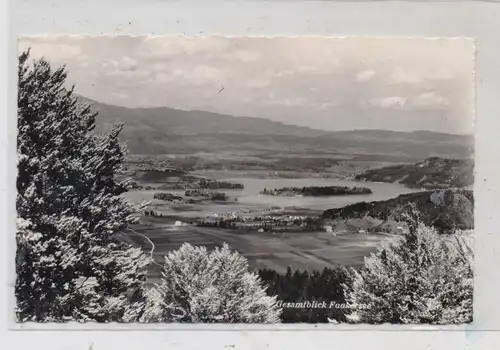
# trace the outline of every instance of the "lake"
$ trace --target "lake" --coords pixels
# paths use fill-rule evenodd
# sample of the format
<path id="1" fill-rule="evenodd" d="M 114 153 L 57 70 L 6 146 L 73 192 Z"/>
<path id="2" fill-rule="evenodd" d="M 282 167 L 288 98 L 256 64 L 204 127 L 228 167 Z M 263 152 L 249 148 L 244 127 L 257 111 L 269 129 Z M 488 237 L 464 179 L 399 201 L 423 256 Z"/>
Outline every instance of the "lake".
<path id="1" fill-rule="evenodd" d="M 322 210 L 341 207 L 363 201 L 377 201 L 390 199 L 404 193 L 414 192 L 418 190 L 408 188 L 400 184 L 382 183 L 375 183 L 347 180 L 315 178 L 277 179 L 245 178 L 225 178 L 222 180 L 233 182 L 238 182 L 243 184 L 245 188 L 239 191 L 225 191 L 230 196 L 235 193 L 240 204 L 256 205 L 261 206 L 297 207 L 315 210 Z M 323 196 L 319 197 L 305 196 L 296 196 L 292 197 L 263 195 L 259 194 L 264 188 L 271 189 L 286 187 L 303 187 L 305 186 L 336 186 L 359 187 L 366 187 L 371 189 L 373 193 L 371 194 L 348 195 L 342 196 Z"/>
<path id="2" fill-rule="evenodd" d="M 401 194 L 419 191 L 414 189 L 410 189 L 398 183 L 378 183 L 336 179 L 332 178 L 298 178 L 290 179 L 286 178 L 234 177 L 221 177 L 217 179 L 233 182 L 242 183 L 245 188 L 241 190 L 220 190 L 226 193 L 230 200 L 226 203 L 188 204 L 172 205 L 168 202 L 154 199 L 152 195 L 159 190 L 133 190 L 126 193 L 125 197 L 136 203 L 148 201 L 151 207 L 165 215 L 175 215 L 187 218 L 205 217 L 214 214 L 233 212 L 243 213 L 252 210 L 262 210 L 275 206 L 284 208 L 293 207 L 310 210 L 312 215 L 318 214 L 327 209 L 336 208 L 364 201 L 376 201 L 385 200 L 396 197 Z M 372 190 L 372 194 L 314 197 L 305 197 L 301 196 L 289 197 L 272 196 L 258 194 L 265 188 L 269 189 L 285 187 L 302 187 L 305 186 L 331 186 L 366 187 Z M 174 194 L 183 195 L 184 191 L 166 191 Z"/>

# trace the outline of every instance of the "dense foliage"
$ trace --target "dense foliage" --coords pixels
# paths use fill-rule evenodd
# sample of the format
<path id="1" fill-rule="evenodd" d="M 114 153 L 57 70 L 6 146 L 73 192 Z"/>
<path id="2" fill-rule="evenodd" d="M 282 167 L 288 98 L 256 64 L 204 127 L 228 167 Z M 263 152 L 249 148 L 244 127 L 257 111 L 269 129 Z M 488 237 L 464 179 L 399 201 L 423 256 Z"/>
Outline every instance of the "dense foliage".
<path id="1" fill-rule="evenodd" d="M 210 253 L 205 249 L 185 245 L 165 258 L 163 282 L 158 288 L 147 289 L 144 283 L 151 258 L 142 253 L 141 249 L 129 246 L 122 237 L 128 230 L 128 223 L 135 221 L 133 216 L 139 208 L 132 207 L 121 195 L 127 190 L 128 184 L 116 179 L 124 159 L 124 152 L 119 142 L 120 126 L 115 127 L 107 134 L 101 136 L 93 133 L 96 115 L 89 106 L 78 102 L 72 90 L 65 87 L 66 74 L 64 67 L 53 71 L 48 62 L 42 59 L 30 66 L 27 62 L 30 53 L 23 53 L 19 60 L 18 129 L 18 150 L 17 209 L 18 213 L 16 269 L 17 275 L 15 290 L 17 300 L 16 309 L 18 321 L 66 321 L 70 320 L 108 322 L 113 321 L 134 322 L 176 321 L 189 322 L 274 322 L 279 319 L 280 310 L 275 304 L 275 298 L 267 296 L 258 275 L 248 272 L 248 261 L 225 246 Z"/>
<path id="2" fill-rule="evenodd" d="M 469 230 L 474 228 L 474 199 L 473 192 L 469 190 L 438 190 L 403 194 L 385 201 L 363 202 L 357 203 L 340 208 L 336 208 L 327 210 L 321 215 L 325 218 L 342 219 L 360 218 L 367 215 L 375 218 L 384 220 L 393 219 L 397 221 L 403 220 L 401 208 L 408 203 L 414 203 L 419 213 L 423 224 L 436 228 L 441 233 L 452 233 L 456 230 Z"/>
<path id="3" fill-rule="evenodd" d="M 281 317 L 282 322 L 287 323 L 328 323 L 330 318 L 341 322 L 345 321 L 345 309 L 341 308 L 329 307 L 330 302 L 334 302 L 341 304 L 345 302 L 342 284 L 345 282 L 346 274 L 345 270 L 341 268 L 330 269 L 326 268 L 322 271 L 314 271 L 310 272 L 297 270 L 293 272 L 289 267 L 285 274 L 279 274 L 273 270 L 265 269 L 259 270 L 259 276 L 267 283 L 268 287 L 267 291 L 269 295 L 276 295 L 278 299 L 283 302 L 297 302 L 310 301 L 325 302 L 329 306 L 325 308 L 284 308 Z"/>
<path id="4" fill-rule="evenodd" d="M 183 202 L 184 200 L 185 199 L 181 196 L 178 196 L 171 193 L 163 192 L 157 192 L 159 193 L 154 193 L 154 194 L 153 198 L 156 199 L 167 201 L 178 201 Z"/>
<path id="5" fill-rule="evenodd" d="M 219 180 L 204 179 L 200 179 L 198 182 L 199 188 L 204 189 L 243 189 L 244 185 L 239 183 L 235 183 L 227 181 Z"/>
<path id="6" fill-rule="evenodd" d="M 189 189 L 191 190 L 186 190 L 184 195 L 187 197 L 200 197 L 209 198 L 210 200 L 217 201 L 225 201 L 228 199 L 227 195 L 223 192 L 217 192 L 205 189 Z"/>
<path id="7" fill-rule="evenodd" d="M 18 159 L 17 198 L 16 202 L 18 217 L 16 270 L 17 276 L 15 291 L 17 299 L 17 316 L 19 321 L 63 321 L 68 319 L 105 321 L 120 320 L 128 301 L 127 294 L 141 287 L 149 260 L 140 250 L 129 246 L 116 238 L 116 233 L 126 227 L 135 211 L 120 195 L 126 190 L 126 184 L 116 180 L 115 176 L 125 156 L 118 140 L 119 125 L 103 136 L 93 134 L 96 114 L 92 112 L 89 106 L 79 104 L 73 94 L 73 90 L 65 88 L 66 71 L 62 68 L 53 71 L 48 62 L 42 59 L 31 66 L 27 64 L 29 53 L 24 53 L 19 57 L 18 128 Z"/>
<path id="8" fill-rule="evenodd" d="M 146 320 L 150 322 L 185 322 L 194 323 L 198 322 L 213 323 L 271 323 L 278 322 L 281 310 L 276 306 L 276 297 L 268 296 L 264 287 L 258 275 L 249 271 L 248 261 L 238 253 L 230 250 L 227 245 L 210 252 L 204 247 L 195 247 L 186 243 L 178 249 L 168 254 L 165 258 L 161 283 L 149 292 L 144 313 Z"/>
<path id="9" fill-rule="evenodd" d="M 363 309 L 353 308 L 347 319 L 352 322 L 373 323 L 422 323 L 441 324 L 472 322 L 473 266 L 472 238 L 467 234 L 439 235 L 435 230 L 423 225 L 415 206 L 409 206 L 406 212 L 408 230 L 399 242 L 381 246 L 378 252 L 365 260 L 365 266 L 360 271 L 352 270 L 345 287 L 347 303 L 354 305 L 364 305 Z"/>

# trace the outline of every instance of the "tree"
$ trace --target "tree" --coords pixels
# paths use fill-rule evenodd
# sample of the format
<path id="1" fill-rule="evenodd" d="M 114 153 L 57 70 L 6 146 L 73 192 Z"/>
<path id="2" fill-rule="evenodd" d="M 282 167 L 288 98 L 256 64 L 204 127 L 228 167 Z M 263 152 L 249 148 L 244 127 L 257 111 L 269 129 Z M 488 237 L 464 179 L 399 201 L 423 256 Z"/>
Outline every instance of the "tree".
<path id="1" fill-rule="evenodd" d="M 472 322 L 473 265 L 472 241 L 468 235 L 458 232 L 454 235 L 440 235 L 435 230 L 422 224 L 414 205 L 406 207 L 405 219 L 407 223 L 408 229 L 398 242 L 383 245 L 378 252 L 365 259 L 365 265 L 360 271 L 352 270 L 348 282 L 344 286 L 347 301 L 353 308 L 347 317 L 350 322 L 375 323 L 420 323 L 443 324 Z"/>
<path id="2" fill-rule="evenodd" d="M 315 270 L 310 272 L 297 270 L 293 274 L 290 268 L 286 274 L 280 274 L 273 270 L 265 269 L 259 271 L 259 275 L 269 286 L 267 290 L 268 295 L 277 295 L 280 300 L 286 303 L 311 302 L 325 303 L 327 307 L 316 308 L 284 308 L 281 317 L 282 323 L 324 323 L 329 322 L 329 319 L 335 319 L 336 321 L 345 322 L 344 312 L 343 308 L 328 307 L 331 302 L 341 304 L 345 303 L 344 294 L 341 283 L 345 282 L 345 269 L 339 267 L 334 269 L 324 268 L 322 272 Z"/>
<path id="3" fill-rule="evenodd" d="M 17 302 L 16 312 L 18 321 L 36 321 L 95 320 L 101 322 L 121 320 L 128 303 L 127 293 L 132 293 L 139 288 L 144 280 L 149 260 L 139 249 L 132 248 L 117 237 L 126 228 L 137 209 L 127 203 L 120 195 L 127 190 L 127 183 L 118 181 L 115 177 L 124 159 L 124 151 L 119 142 L 120 125 L 113 127 L 109 133 L 102 135 L 93 134 L 96 115 L 88 105 L 79 102 L 73 92 L 73 88 L 67 89 L 65 85 L 67 75 L 64 67 L 54 70 L 44 58 L 28 65 L 29 51 L 20 55 L 18 70 L 18 167 L 16 207 L 18 217 L 16 267 L 17 277 L 15 291 Z"/>
<path id="4" fill-rule="evenodd" d="M 165 258 L 161 283 L 157 286 L 150 290 L 141 320 L 151 322 L 169 322 L 173 321 L 195 323 L 202 322 L 213 323 L 217 322 L 226 323 L 270 323 L 279 322 L 280 309 L 276 306 L 276 297 L 266 296 L 266 290 L 257 274 L 248 271 L 248 261 L 238 253 L 230 250 L 227 244 L 210 252 L 204 247 L 195 247 L 185 242 L 179 249 L 168 254 Z"/>

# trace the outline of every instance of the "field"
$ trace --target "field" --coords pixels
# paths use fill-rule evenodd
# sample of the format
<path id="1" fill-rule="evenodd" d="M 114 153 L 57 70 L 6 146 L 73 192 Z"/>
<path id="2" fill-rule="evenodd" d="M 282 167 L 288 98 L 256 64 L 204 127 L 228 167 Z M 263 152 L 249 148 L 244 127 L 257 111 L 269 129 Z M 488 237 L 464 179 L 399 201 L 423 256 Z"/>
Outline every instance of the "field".
<path id="1" fill-rule="evenodd" d="M 255 269 L 264 268 L 274 269 L 278 272 L 286 272 L 287 268 L 308 270 L 321 269 L 338 265 L 357 267 L 363 264 L 364 257 L 375 251 L 378 243 L 385 239 L 391 239 L 392 236 L 385 234 L 358 234 L 347 232 L 311 232 L 283 233 L 257 232 L 243 233 L 213 228 L 190 226 L 175 226 L 172 218 L 147 217 L 141 220 L 141 224 L 133 225 L 128 237 L 134 244 L 142 247 L 144 251 L 149 252 L 153 249 L 151 241 L 154 245 L 154 259 L 161 264 L 164 255 L 170 251 L 179 248 L 184 242 L 205 246 L 209 249 L 221 245 L 225 242 L 248 258 L 251 267 Z M 155 269 L 150 275 L 154 281 L 159 275 L 159 271 Z"/>

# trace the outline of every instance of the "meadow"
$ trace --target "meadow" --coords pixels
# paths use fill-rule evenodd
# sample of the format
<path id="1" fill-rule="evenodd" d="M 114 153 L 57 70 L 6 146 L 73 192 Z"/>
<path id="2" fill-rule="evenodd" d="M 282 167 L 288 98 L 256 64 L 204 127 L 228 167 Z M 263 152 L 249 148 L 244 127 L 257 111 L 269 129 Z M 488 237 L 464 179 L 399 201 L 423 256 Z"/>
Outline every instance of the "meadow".
<path id="1" fill-rule="evenodd" d="M 321 270 L 326 267 L 330 268 L 340 265 L 354 267 L 363 265 L 364 257 L 375 251 L 377 246 L 382 240 L 395 238 L 394 236 L 383 233 L 377 234 L 355 233 L 347 231 L 335 232 L 290 232 L 282 233 L 260 232 L 241 232 L 188 225 L 175 225 L 175 219 L 168 217 L 143 217 L 140 224 L 131 226 L 132 230 L 128 237 L 132 243 L 141 247 L 147 252 L 153 251 L 153 256 L 160 265 L 165 255 L 170 251 L 177 249 L 185 242 L 195 245 L 203 245 L 210 249 L 225 242 L 246 257 L 253 269 L 271 269 L 284 274 L 287 268 L 310 271 Z M 152 282 L 159 277 L 159 269 L 154 267 L 151 273 Z"/>

